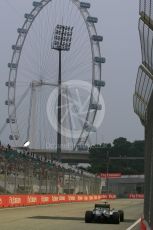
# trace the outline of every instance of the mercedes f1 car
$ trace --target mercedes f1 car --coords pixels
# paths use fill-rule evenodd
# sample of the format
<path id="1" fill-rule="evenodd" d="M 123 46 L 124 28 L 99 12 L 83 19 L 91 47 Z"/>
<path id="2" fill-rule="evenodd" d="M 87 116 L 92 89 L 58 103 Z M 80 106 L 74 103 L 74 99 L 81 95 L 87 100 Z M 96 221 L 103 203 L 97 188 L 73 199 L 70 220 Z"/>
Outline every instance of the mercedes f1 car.
<path id="1" fill-rule="evenodd" d="M 122 210 L 118 210 L 112 209 L 110 207 L 110 203 L 109 205 L 106 201 L 105 203 L 99 204 L 95 204 L 93 211 L 86 211 L 85 216 L 85 222 L 88 223 L 96 222 L 99 223 L 104 223 L 119 224 L 119 223 L 124 221 L 124 212 Z"/>

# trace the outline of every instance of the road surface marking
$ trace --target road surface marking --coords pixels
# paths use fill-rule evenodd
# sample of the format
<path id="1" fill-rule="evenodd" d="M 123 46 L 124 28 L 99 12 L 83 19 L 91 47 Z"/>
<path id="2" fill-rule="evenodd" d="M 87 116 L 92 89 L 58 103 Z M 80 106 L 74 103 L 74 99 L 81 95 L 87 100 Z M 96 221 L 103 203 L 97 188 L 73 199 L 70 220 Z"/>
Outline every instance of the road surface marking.
<path id="1" fill-rule="evenodd" d="M 139 219 L 132 225 L 128 228 L 125 230 L 132 230 L 136 225 L 140 223 L 141 219 L 142 218 Z"/>

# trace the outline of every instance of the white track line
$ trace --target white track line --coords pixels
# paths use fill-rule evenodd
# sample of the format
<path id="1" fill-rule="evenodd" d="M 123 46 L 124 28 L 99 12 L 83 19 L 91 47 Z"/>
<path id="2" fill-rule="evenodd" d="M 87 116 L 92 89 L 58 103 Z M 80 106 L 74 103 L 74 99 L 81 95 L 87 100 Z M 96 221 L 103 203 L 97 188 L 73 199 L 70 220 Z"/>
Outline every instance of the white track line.
<path id="1" fill-rule="evenodd" d="M 141 222 L 141 218 L 139 219 L 132 225 L 128 228 L 125 230 L 131 230 L 137 225 Z"/>

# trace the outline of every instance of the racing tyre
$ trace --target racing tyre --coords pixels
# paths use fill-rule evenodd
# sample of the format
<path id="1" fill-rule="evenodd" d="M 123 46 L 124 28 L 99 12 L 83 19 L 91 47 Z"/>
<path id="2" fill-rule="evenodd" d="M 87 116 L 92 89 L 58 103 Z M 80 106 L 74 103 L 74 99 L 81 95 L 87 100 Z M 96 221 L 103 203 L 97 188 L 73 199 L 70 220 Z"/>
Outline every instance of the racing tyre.
<path id="1" fill-rule="evenodd" d="M 91 223 L 93 219 L 93 215 L 92 211 L 86 211 L 85 216 L 85 222 L 87 223 Z"/>
<path id="2" fill-rule="evenodd" d="M 120 210 L 118 211 L 120 216 L 120 221 L 123 222 L 124 222 L 124 214 L 123 210 Z"/>
<path id="3" fill-rule="evenodd" d="M 115 224 L 119 224 L 120 222 L 120 216 L 119 212 L 114 212 L 113 215 L 113 223 Z"/>

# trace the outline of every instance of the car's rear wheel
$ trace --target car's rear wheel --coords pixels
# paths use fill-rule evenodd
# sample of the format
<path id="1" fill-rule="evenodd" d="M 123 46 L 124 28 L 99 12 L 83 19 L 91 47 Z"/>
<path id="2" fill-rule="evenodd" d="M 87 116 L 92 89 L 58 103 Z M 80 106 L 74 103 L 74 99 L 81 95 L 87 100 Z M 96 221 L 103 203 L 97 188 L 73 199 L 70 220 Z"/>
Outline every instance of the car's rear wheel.
<path id="1" fill-rule="evenodd" d="M 120 222 L 120 216 L 119 212 L 114 212 L 113 215 L 113 223 L 115 224 L 119 224 Z"/>
<path id="2" fill-rule="evenodd" d="M 123 210 L 120 210 L 118 211 L 120 216 L 120 221 L 123 222 L 124 222 L 124 214 Z"/>
<path id="3" fill-rule="evenodd" d="M 93 215 L 92 211 L 86 211 L 85 216 L 85 222 L 87 223 L 91 223 L 93 219 Z"/>

